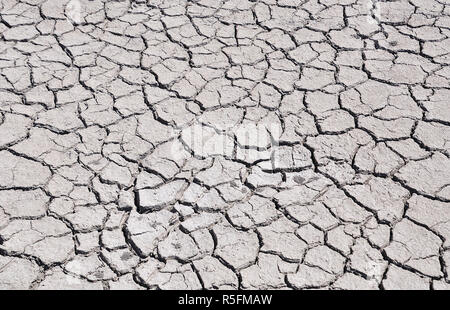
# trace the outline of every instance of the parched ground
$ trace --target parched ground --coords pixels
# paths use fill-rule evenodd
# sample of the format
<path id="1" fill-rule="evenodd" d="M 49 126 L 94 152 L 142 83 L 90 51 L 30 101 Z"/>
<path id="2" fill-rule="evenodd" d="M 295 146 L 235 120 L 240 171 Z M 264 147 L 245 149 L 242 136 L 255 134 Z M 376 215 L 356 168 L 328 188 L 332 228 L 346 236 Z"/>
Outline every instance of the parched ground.
<path id="1" fill-rule="evenodd" d="M 146 1 L 66 0 L 0 0 L 0 289 L 126 289 L 306 289 L 450 289 L 450 0 L 150 0 Z"/>

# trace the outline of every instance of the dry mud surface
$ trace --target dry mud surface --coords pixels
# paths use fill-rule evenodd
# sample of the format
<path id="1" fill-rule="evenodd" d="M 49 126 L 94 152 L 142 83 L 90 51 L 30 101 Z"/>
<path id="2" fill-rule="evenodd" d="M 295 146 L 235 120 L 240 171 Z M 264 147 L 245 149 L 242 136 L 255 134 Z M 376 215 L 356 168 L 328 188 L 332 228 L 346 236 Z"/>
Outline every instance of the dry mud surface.
<path id="1" fill-rule="evenodd" d="M 151 0 L 147 1 L 63 0 L 0 0 L 0 289 L 204 289 L 450 289 L 450 0 L 410 0 L 388 1 L 362 0 Z"/>

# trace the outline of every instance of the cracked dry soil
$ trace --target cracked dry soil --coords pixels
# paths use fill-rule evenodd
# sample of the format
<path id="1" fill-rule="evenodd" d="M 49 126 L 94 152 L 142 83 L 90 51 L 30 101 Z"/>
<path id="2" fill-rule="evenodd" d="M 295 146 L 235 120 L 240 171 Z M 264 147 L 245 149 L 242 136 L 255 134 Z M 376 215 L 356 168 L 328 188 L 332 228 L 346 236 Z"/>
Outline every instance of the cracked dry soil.
<path id="1" fill-rule="evenodd" d="M 387 1 L 363 0 L 189 0 L 110 1 L 100 0 L 0 0 L 0 289 L 308 289 L 450 289 L 450 0 L 409 0 Z"/>

